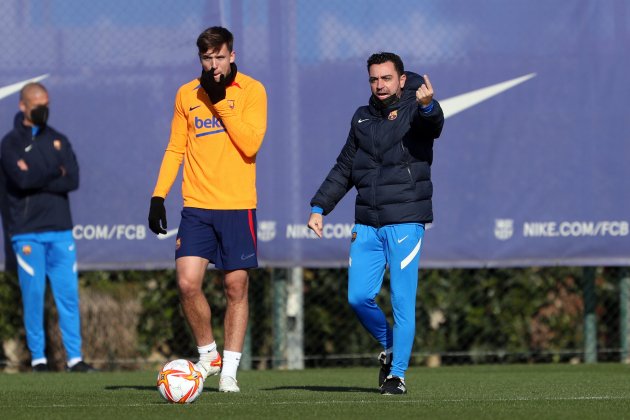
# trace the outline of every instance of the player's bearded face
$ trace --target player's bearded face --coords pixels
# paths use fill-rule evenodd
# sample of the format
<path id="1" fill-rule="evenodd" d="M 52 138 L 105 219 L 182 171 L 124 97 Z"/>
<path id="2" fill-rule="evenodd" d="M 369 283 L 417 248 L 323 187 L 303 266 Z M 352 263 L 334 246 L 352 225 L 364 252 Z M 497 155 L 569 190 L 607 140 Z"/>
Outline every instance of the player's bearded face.
<path id="1" fill-rule="evenodd" d="M 407 77 L 404 75 L 399 76 L 393 63 L 389 61 L 384 63 L 371 65 L 369 69 L 369 80 L 372 93 L 379 100 L 383 101 L 393 95 L 400 97 L 402 88 L 403 88 Z"/>
<path id="2" fill-rule="evenodd" d="M 214 69 L 214 75 L 215 81 L 219 82 L 221 74 L 226 78 L 230 71 L 230 64 L 234 62 L 235 56 L 234 51 L 230 52 L 227 47 L 227 44 L 223 44 L 220 49 L 209 50 L 202 54 L 200 54 L 200 59 L 202 66 L 205 71 L 209 71 L 210 69 Z"/>

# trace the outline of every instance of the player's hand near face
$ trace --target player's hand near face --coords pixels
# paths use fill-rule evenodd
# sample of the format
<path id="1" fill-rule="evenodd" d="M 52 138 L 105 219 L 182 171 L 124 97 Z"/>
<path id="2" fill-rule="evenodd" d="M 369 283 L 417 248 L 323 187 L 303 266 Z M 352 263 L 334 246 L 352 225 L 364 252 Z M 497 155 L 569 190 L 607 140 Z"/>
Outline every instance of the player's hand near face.
<path id="1" fill-rule="evenodd" d="M 323 218 L 322 214 L 316 213 L 311 213 L 308 223 L 308 227 L 316 233 L 319 238 L 323 237 L 322 236 L 323 228 Z"/>
<path id="2" fill-rule="evenodd" d="M 203 70 L 200 79 L 200 83 L 202 87 L 206 92 L 212 103 L 215 104 L 226 98 L 226 94 L 225 77 L 222 73 L 219 78 L 219 81 L 215 81 L 214 73 L 216 69 L 212 68 L 207 71 Z"/>
<path id="3" fill-rule="evenodd" d="M 426 107 L 432 103 L 433 99 L 434 92 L 430 81 L 428 75 L 423 75 L 424 80 L 424 84 L 419 87 L 416 92 L 416 100 L 422 107 Z"/>

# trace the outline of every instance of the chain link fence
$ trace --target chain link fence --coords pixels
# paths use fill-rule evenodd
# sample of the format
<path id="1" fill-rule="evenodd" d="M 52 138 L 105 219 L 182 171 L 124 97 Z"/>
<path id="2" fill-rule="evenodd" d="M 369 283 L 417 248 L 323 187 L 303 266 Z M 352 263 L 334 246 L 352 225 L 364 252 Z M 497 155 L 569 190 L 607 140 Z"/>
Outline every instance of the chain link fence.
<path id="1" fill-rule="evenodd" d="M 628 329 L 627 296 L 630 279 L 626 271 L 616 268 L 553 268 L 458 270 L 420 270 L 417 304 L 417 330 L 411 365 L 435 366 L 457 364 L 609 361 L 626 362 Z M 257 269 L 250 273 L 250 319 L 242 366 L 254 369 L 373 365 L 380 348 L 359 323 L 347 302 L 347 271 L 343 269 L 302 269 L 298 277 L 291 277 L 291 270 Z M 196 358 L 196 348 L 179 307 L 174 271 L 86 272 L 81 274 L 81 301 L 84 350 L 87 358 L 103 369 L 136 369 L 177 357 Z M 28 367 L 29 357 L 24 345 L 19 303 L 19 291 L 14 277 L 4 274 L 0 289 L 2 301 L 3 362 L 8 371 Z M 218 345 L 222 349 L 225 303 L 220 272 L 208 271 L 205 281 L 205 291 L 212 308 L 213 326 Z M 62 370 L 65 359 L 58 330 L 53 302 L 49 295 L 47 302 L 48 353 L 52 365 Z M 387 278 L 377 300 L 391 319 Z M 592 297 L 587 294 L 588 284 L 594 285 Z M 594 343 L 587 343 L 592 332 Z"/>

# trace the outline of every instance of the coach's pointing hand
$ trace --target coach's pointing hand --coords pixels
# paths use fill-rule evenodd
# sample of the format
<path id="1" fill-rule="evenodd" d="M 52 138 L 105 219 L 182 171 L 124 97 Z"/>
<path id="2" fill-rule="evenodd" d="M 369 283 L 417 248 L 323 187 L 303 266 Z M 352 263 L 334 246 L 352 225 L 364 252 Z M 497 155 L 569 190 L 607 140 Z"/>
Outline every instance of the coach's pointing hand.
<path id="1" fill-rule="evenodd" d="M 200 79 L 200 83 L 202 87 L 206 92 L 212 103 L 215 104 L 226 98 L 225 76 L 221 74 L 218 82 L 215 81 L 214 74 L 215 69 L 211 67 L 211 69 L 207 71 L 203 70 Z"/>
<path id="2" fill-rule="evenodd" d="M 314 231 L 318 236 L 320 238 L 322 237 L 323 227 L 323 218 L 322 214 L 316 213 L 311 213 L 308 223 L 308 227 Z"/>
<path id="3" fill-rule="evenodd" d="M 423 108 L 429 106 L 433 100 L 433 96 L 434 92 L 430 81 L 428 75 L 423 75 L 424 83 L 417 89 L 416 94 L 416 100 Z"/>
<path id="4" fill-rule="evenodd" d="M 149 227 L 152 232 L 156 234 L 166 234 L 167 223 L 166 216 L 166 212 L 164 204 L 164 198 L 160 197 L 152 197 L 151 199 L 148 220 Z"/>

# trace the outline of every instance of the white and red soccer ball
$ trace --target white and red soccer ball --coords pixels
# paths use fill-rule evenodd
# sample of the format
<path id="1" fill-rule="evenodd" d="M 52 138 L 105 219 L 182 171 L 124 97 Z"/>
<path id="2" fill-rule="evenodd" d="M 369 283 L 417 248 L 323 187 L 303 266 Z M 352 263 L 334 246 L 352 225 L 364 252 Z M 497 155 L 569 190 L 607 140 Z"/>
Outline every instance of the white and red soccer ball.
<path id="1" fill-rule="evenodd" d="M 168 402 L 181 404 L 194 402 L 200 395 L 203 389 L 203 377 L 201 373 L 192 362 L 182 359 L 178 359 L 169 362 L 164 365 L 158 374 L 157 381 L 157 387 L 159 392 Z"/>

